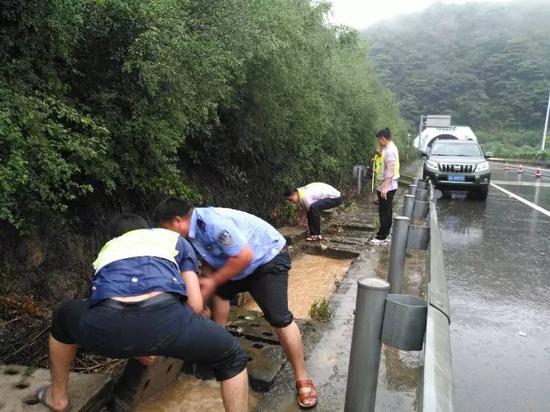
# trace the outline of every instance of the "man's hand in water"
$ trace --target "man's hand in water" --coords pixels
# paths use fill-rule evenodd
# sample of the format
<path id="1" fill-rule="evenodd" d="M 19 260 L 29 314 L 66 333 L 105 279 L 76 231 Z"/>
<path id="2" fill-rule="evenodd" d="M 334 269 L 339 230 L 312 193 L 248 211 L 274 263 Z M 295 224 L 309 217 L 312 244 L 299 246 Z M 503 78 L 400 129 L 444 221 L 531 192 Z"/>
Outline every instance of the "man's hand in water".
<path id="1" fill-rule="evenodd" d="M 218 286 L 216 280 L 211 277 L 201 277 L 199 280 L 200 287 L 202 296 L 203 296 L 204 301 L 207 301 L 215 292 Z"/>

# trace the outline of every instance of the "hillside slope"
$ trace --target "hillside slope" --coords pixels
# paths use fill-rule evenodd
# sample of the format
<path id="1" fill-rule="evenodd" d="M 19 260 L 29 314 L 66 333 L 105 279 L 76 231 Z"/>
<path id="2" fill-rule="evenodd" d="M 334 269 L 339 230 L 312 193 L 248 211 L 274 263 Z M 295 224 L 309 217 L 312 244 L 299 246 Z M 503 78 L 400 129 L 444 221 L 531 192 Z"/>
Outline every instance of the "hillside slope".
<path id="1" fill-rule="evenodd" d="M 550 1 L 524 1 L 501 4 L 436 5 L 419 14 L 400 17 L 371 27 L 363 33 L 369 43 L 371 56 L 380 75 L 387 86 L 398 96 L 402 113 L 409 121 L 417 123 L 420 113 L 447 113 L 453 115 L 455 123 L 466 123 L 482 131 L 511 130 L 542 130 L 550 81 Z M 532 144 L 541 134 L 528 132 Z"/>

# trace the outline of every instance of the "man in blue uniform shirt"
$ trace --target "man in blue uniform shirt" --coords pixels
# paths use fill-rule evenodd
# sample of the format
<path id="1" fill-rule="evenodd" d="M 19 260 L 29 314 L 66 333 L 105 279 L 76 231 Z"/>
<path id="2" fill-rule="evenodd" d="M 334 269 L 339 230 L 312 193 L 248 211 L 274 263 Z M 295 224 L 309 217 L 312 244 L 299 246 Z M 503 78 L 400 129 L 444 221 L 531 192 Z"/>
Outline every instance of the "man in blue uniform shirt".
<path id="1" fill-rule="evenodd" d="M 147 222 L 138 216 L 126 214 L 118 218 L 112 226 L 112 239 L 104 245 L 94 263 L 95 275 L 93 281 L 91 298 L 87 300 L 71 300 L 63 302 L 54 313 L 49 343 L 52 384 L 37 390 L 38 399 L 52 411 L 64 411 L 70 409 L 67 394 L 68 379 L 72 361 L 78 345 L 91 352 L 114 358 L 143 357 L 161 355 L 210 365 L 222 387 L 222 395 L 226 411 L 239 412 L 248 410 L 248 381 L 246 369 L 247 357 L 235 338 L 220 326 L 196 313 L 203 310 L 203 302 L 196 273 L 198 270 L 196 256 L 190 244 L 176 233 L 165 229 L 149 229 Z"/>
<path id="2" fill-rule="evenodd" d="M 263 312 L 266 320 L 275 328 L 282 346 L 294 369 L 299 405 L 306 408 L 315 406 L 317 402 L 317 394 L 305 368 L 302 338 L 299 330 L 288 307 L 288 273 L 291 263 L 285 240 L 275 228 L 256 216 L 237 210 L 222 208 L 193 208 L 191 204 L 181 199 L 171 198 L 159 203 L 154 214 L 155 220 L 163 227 L 174 231 L 187 238 L 197 251 L 203 262 L 203 276 L 199 280 L 204 300 L 211 299 L 213 319 L 224 327 L 228 320 L 231 299 L 235 294 L 246 291 L 250 293 Z"/>

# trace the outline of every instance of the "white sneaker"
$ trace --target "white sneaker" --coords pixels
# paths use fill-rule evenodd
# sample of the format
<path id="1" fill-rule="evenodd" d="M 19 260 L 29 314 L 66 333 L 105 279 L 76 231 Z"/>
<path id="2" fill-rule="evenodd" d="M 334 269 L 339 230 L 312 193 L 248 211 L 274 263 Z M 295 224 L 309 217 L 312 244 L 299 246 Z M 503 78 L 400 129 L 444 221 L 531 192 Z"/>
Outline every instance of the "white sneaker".
<path id="1" fill-rule="evenodd" d="M 375 237 L 373 237 L 368 240 L 368 242 L 369 244 L 377 246 L 382 246 L 387 245 L 391 243 L 391 241 L 389 238 L 389 237 L 385 239 L 378 239 Z"/>

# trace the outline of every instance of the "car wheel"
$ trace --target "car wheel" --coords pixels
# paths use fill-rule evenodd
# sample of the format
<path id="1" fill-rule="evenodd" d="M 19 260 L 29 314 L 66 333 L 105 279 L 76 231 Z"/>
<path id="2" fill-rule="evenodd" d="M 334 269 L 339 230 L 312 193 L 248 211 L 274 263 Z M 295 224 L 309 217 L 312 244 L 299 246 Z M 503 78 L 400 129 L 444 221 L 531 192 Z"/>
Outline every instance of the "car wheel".
<path id="1" fill-rule="evenodd" d="M 483 187 L 478 190 L 478 194 L 479 200 L 484 201 L 485 201 L 488 195 L 488 192 L 489 188 L 487 187 Z"/>
<path id="2" fill-rule="evenodd" d="M 442 195 L 441 199 L 445 199 L 448 200 L 452 198 L 451 193 L 452 192 L 444 190 L 442 189 L 438 189 L 441 191 Z"/>

